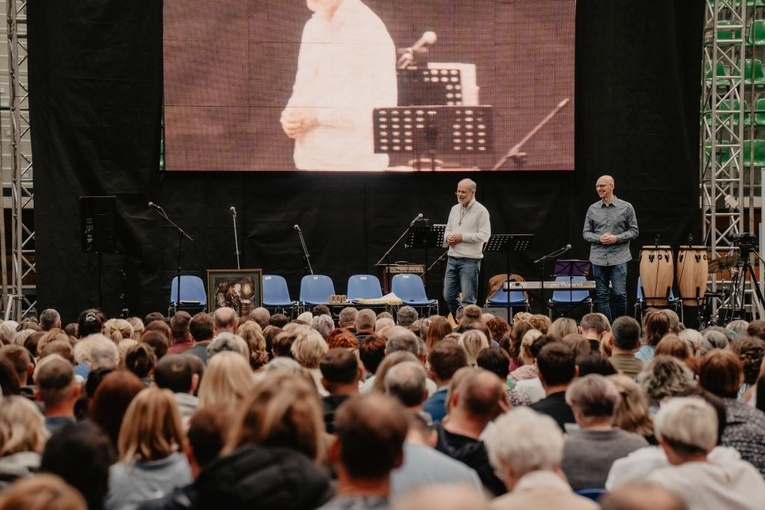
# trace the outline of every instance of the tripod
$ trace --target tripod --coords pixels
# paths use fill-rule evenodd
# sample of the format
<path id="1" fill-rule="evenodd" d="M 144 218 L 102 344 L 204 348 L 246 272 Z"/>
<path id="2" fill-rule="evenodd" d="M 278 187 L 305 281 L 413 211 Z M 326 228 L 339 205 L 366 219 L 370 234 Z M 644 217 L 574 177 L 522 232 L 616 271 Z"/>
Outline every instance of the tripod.
<path id="1" fill-rule="evenodd" d="M 740 258 L 731 272 L 730 294 L 727 308 L 719 308 L 716 323 L 723 325 L 737 319 L 746 319 L 745 302 L 745 292 L 747 280 L 750 279 L 751 286 L 754 291 L 752 295 L 752 316 L 758 315 L 760 318 L 764 316 L 763 309 L 764 298 L 758 283 L 750 259 L 752 254 L 760 258 L 755 249 L 755 243 L 740 242 L 739 246 Z"/>

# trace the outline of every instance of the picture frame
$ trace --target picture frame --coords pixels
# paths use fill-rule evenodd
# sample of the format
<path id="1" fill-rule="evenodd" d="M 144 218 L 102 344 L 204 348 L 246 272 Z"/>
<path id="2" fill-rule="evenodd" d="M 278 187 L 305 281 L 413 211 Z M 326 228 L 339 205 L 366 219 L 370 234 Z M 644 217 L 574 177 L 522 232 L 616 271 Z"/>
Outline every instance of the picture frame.
<path id="1" fill-rule="evenodd" d="M 262 269 L 207 269 L 207 276 L 208 310 L 210 314 L 220 307 L 230 307 L 237 311 L 240 317 L 246 315 L 252 310 L 262 305 Z"/>

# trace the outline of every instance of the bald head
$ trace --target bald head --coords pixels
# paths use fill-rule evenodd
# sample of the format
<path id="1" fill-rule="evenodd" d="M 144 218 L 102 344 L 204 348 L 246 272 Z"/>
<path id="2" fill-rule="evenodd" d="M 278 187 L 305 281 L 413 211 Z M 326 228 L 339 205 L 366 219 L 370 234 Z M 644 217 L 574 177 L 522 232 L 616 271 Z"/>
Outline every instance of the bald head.
<path id="1" fill-rule="evenodd" d="M 215 330 L 216 335 L 225 331 L 234 333 L 236 327 L 237 317 L 236 311 L 232 308 L 228 307 L 222 307 L 215 310 L 214 314 Z"/>
<path id="2" fill-rule="evenodd" d="M 502 413 L 506 394 L 504 386 L 498 376 L 486 370 L 480 369 L 467 374 L 460 382 L 457 387 L 456 394 L 452 405 L 474 419 L 489 422 Z"/>
<path id="3" fill-rule="evenodd" d="M 607 202 L 609 202 L 613 199 L 614 195 L 614 189 L 615 185 L 614 180 L 610 175 L 604 175 L 599 177 L 596 184 L 596 191 L 601 199 Z"/>

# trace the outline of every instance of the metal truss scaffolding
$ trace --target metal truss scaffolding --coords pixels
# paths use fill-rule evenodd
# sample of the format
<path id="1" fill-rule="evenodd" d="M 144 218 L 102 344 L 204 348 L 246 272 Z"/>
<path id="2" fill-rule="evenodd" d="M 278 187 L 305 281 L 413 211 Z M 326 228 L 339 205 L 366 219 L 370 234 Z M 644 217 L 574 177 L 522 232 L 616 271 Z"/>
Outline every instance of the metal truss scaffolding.
<path id="1" fill-rule="evenodd" d="M 701 173 L 700 180 L 703 217 L 703 237 L 715 258 L 717 250 L 726 250 L 733 246 L 734 236 L 742 231 L 743 227 L 745 149 L 750 146 L 744 139 L 746 89 L 747 76 L 751 75 L 751 60 L 746 59 L 747 3 L 739 0 L 715 0 L 707 2 L 707 13 L 705 18 L 703 56 L 703 82 L 701 112 Z"/>
<path id="2" fill-rule="evenodd" d="M 9 65 L 8 102 L 10 149 L 11 198 L 10 202 L 11 222 L 11 269 L 10 282 L 7 277 L 7 264 L 3 264 L 3 304 L 6 318 L 20 319 L 33 312 L 36 304 L 35 275 L 34 228 L 25 222 L 23 211 L 32 209 L 34 204 L 32 155 L 29 140 L 30 133 L 29 110 L 29 92 L 26 71 L 28 58 L 27 35 L 26 0 L 6 0 L 7 16 L 7 38 Z M 26 221 L 33 221 L 30 214 Z M 4 201 L 4 209 L 8 206 Z"/>

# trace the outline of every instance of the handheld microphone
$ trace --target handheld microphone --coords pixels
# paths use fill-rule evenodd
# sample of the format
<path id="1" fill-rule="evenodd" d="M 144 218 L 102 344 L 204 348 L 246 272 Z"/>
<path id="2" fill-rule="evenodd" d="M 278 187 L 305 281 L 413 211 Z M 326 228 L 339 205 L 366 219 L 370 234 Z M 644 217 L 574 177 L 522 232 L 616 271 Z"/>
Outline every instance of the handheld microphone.
<path id="1" fill-rule="evenodd" d="M 161 207 L 158 205 L 150 201 L 149 203 L 148 201 L 148 206 L 158 210 L 161 210 Z"/>
<path id="2" fill-rule="evenodd" d="M 236 217 L 236 210 L 234 206 L 232 206 L 231 208 L 230 206 L 230 211 L 233 216 Z"/>
<path id="3" fill-rule="evenodd" d="M 421 213 L 419 213 L 412 221 L 409 226 L 412 227 L 417 221 L 422 219 L 423 218 L 423 214 Z"/>
<path id="4" fill-rule="evenodd" d="M 568 244 L 564 247 L 563 252 L 564 253 L 568 251 L 572 248 L 572 245 L 570 244 Z"/>
<path id="5" fill-rule="evenodd" d="M 301 230 L 299 226 L 300 225 L 295 224 L 293 228 L 298 232 L 301 232 Z"/>
<path id="6" fill-rule="evenodd" d="M 428 45 L 433 45 L 437 40 L 437 34 L 432 31 L 426 31 L 420 38 L 411 48 L 412 51 L 416 51 Z"/>

